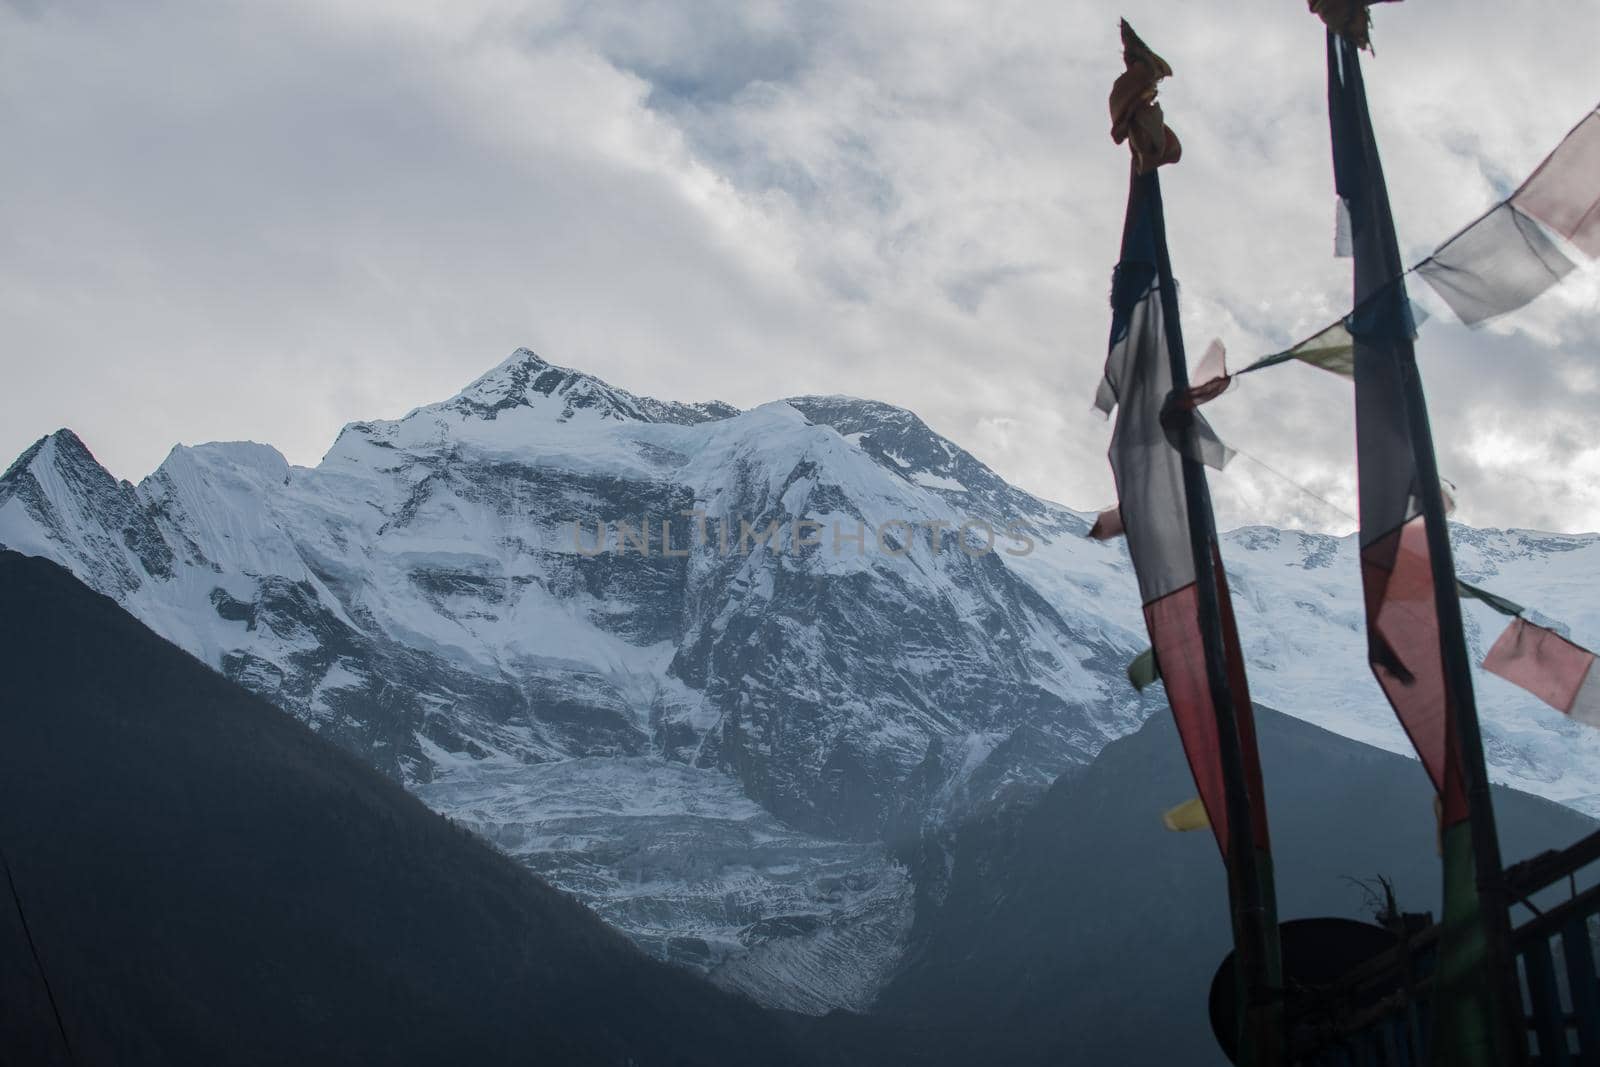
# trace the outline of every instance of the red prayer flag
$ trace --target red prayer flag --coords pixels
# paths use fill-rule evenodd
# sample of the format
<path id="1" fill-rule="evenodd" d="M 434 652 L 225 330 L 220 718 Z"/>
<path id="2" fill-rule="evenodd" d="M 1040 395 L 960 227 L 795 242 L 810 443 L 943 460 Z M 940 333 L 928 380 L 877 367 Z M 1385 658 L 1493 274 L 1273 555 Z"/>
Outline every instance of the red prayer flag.
<path id="1" fill-rule="evenodd" d="M 1483 663 L 1485 669 L 1521 687 L 1570 717 L 1600 727 L 1600 680 L 1592 669 L 1596 655 L 1547 628 L 1534 624 L 1519 616 L 1513 619 L 1489 652 Z"/>

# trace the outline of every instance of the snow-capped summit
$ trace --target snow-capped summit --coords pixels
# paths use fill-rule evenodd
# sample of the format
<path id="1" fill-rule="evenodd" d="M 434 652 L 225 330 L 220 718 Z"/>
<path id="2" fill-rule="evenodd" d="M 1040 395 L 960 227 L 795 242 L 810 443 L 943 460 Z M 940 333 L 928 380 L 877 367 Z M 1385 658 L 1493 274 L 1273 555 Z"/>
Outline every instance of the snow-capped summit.
<path id="1" fill-rule="evenodd" d="M 169 579 L 173 573 L 173 551 L 130 484 L 115 480 L 96 460 L 77 435 L 67 428 L 47 435 L 23 452 L 0 477 L 0 523 L 5 527 L 4 544 L 18 551 L 52 558 L 73 570 L 90 586 L 120 599 L 137 591 L 148 582 Z"/>
<path id="2" fill-rule="evenodd" d="M 293 468 L 269 447 L 243 443 L 179 447 L 137 487 L 115 482 L 69 434 L 31 450 L 0 504 L 0 543 L 60 560 L 183 647 L 408 783 L 428 802 L 466 821 L 665 955 L 707 967 L 723 981 L 800 1009 L 865 1003 L 910 924 L 910 878 L 883 844 L 981 809 L 1026 798 L 1141 720 L 1143 702 L 1114 682 L 1138 637 L 1103 621 L 1089 598 L 1051 605 L 1001 555 L 1031 537 L 1082 528 L 1078 517 L 1016 491 L 901 409 L 840 398 L 772 402 L 748 411 L 640 397 L 521 349 L 454 397 L 395 419 L 349 424 L 316 469 Z M 1103 551 L 1088 562 L 1097 582 L 1116 581 L 1117 557 Z M 961 525 L 976 516 L 987 524 L 994 546 Z"/>
<path id="3" fill-rule="evenodd" d="M 41 439 L 0 478 L 0 545 L 57 560 L 180 646 L 406 783 L 427 803 L 469 824 L 654 950 L 772 1003 L 812 1011 L 867 1004 L 904 947 L 915 894 L 896 847 L 1002 805 L 1026 802 L 1161 706 L 1159 696 L 1133 694 L 1122 671 L 1146 640 L 1125 550 L 1085 539 L 1086 516 L 1022 492 L 903 408 L 845 397 L 802 397 L 745 410 L 643 398 L 520 349 L 454 397 L 393 419 L 347 425 L 317 468 L 292 467 L 272 448 L 247 442 L 180 447 L 136 487 L 110 477 L 69 430 Z M 1226 536 L 1224 550 L 1257 699 L 1393 752 L 1409 748 L 1367 670 L 1353 541 L 1254 527 Z M 1492 678 L 1482 700 L 1490 768 L 1498 779 L 1593 812 L 1600 811 L 1600 737 Z M 1463 573 L 1572 625 L 1576 639 L 1600 640 L 1600 621 L 1584 584 L 1600 562 L 1600 539 L 1460 529 Z M 1499 620 L 1471 609 L 1472 640 L 1481 653 Z M 937 896 L 940 863 L 928 863 L 919 890 Z"/>
<path id="4" fill-rule="evenodd" d="M 915 413 L 883 402 L 835 395 L 795 397 L 786 401 L 813 422 L 831 427 L 889 471 L 921 487 L 938 492 L 954 505 L 970 512 L 1022 519 L 1051 528 L 1054 533 L 1085 533 L 1091 524 L 1084 516 L 1040 500 L 1013 487 L 968 452 L 936 433 Z"/>
<path id="5" fill-rule="evenodd" d="M 674 423 L 688 425 L 738 414 L 736 409 L 724 403 L 685 404 L 638 397 L 587 374 L 553 365 L 529 349 L 519 348 L 501 363 L 474 381 L 450 400 L 436 406 L 492 421 L 503 412 L 520 408 L 549 410 L 559 422 L 585 416 L 607 419 Z"/>

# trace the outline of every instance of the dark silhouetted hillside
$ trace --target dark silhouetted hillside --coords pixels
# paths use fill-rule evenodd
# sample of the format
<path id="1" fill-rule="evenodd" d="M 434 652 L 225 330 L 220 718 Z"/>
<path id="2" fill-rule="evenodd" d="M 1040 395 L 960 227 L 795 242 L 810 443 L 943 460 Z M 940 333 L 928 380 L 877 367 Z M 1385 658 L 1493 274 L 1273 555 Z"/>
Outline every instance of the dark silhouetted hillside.
<path id="1" fill-rule="evenodd" d="M 346 1064 L 761 1064 L 792 1062 L 778 1018 L 683 971 L 649 960 L 588 912 L 425 808 L 384 777 L 158 637 L 54 564 L 5 552 L 0 560 L 0 833 L 79 1065 Z M 9 898 L 0 902 L 0 1063 L 36 1065 L 67 1062 Z"/>
<path id="2" fill-rule="evenodd" d="M 1211 833 L 1171 834 L 1159 821 L 1162 810 L 1193 795 L 1194 789 L 1171 718 L 1163 712 L 1137 733 L 1111 743 L 1088 770 L 1053 787 L 1042 802 L 1011 825 L 974 824 L 962 835 L 945 905 L 923 926 L 921 948 L 877 1002 L 881 1020 L 926 1037 L 914 1054 L 929 1063 L 1147 1065 L 1224 1065 L 1210 1032 L 1205 997 L 1214 970 L 1231 947 L 1223 870 Z M 1403 909 L 1439 912 L 1440 872 L 1429 784 L 1419 764 L 1261 708 L 1257 722 L 1268 794 L 1281 919 L 1331 915 L 1369 919 L 1363 891 L 1349 881 L 1384 874 L 1394 880 Z M 1502 788 L 1495 797 L 1506 862 L 1572 843 L 1595 828 L 1591 820 L 1550 802 Z"/>

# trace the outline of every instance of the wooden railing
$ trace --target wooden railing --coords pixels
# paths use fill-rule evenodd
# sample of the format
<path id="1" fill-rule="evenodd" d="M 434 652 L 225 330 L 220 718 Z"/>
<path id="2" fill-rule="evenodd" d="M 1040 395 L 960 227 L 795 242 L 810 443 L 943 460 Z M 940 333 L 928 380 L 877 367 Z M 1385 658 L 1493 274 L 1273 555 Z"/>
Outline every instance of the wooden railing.
<path id="1" fill-rule="evenodd" d="M 1600 883 L 1583 869 L 1600 860 L 1599 831 L 1566 850 L 1547 852 L 1508 869 L 1505 876 L 1517 909 L 1529 916 L 1512 933 L 1526 1015 L 1529 1067 L 1600 1067 L 1600 980 L 1597 976 L 1595 942 L 1600 932 Z M 1395 916 L 1387 923 L 1397 936 L 1395 947 L 1351 970 L 1333 985 L 1313 990 L 1286 990 L 1290 1059 L 1298 1067 L 1428 1067 L 1434 966 L 1437 958 L 1439 927 L 1426 916 Z"/>

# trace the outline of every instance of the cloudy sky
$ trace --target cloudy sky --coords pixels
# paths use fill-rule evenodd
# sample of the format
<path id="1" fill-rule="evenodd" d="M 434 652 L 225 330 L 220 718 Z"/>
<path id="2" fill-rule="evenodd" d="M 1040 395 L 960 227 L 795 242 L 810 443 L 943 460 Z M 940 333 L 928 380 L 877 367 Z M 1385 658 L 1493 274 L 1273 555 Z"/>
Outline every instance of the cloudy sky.
<path id="1" fill-rule="evenodd" d="M 175 442 L 246 438 L 274 443 L 295 463 L 315 464 L 344 421 L 391 416 L 449 395 L 521 344 L 645 395 L 751 404 L 798 393 L 850 393 L 901 403 L 1029 490 L 1084 509 L 1110 502 L 1106 425 L 1088 413 L 1108 329 L 1106 297 L 1125 195 L 1126 153 L 1109 143 L 1104 98 L 1120 66 L 1115 18 L 1125 13 L 1177 71 L 1162 96 L 1186 159 L 1162 175 L 1191 349 L 1220 336 L 1239 362 L 1307 335 L 1347 309 L 1350 265 L 1331 258 L 1332 211 L 1321 27 L 1298 0 L 1037 0 L 582 2 L 578 0 L 279 0 L 269 3 L 0 0 L 0 465 L 44 432 L 71 425 L 119 477 L 142 478 Z M 1600 2 L 1413 1 L 1380 7 L 1368 79 L 1403 242 L 1414 260 L 1509 191 L 1599 98 Z M 1483 331 L 1468 332 L 1441 310 L 1419 345 L 1445 473 L 1458 483 L 1464 520 L 1572 531 L 1600 529 L 1600 270 L 1592 266 L 1530 307 Z M 1328 508 L 1245 458 L 1216 479 L 1220 519 L 1349 530 L 1354 488 L 1348 384 L 1293 365 L 1259 375 L 1210 409 L 1227 440 L 1333 502 Z"/>

